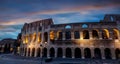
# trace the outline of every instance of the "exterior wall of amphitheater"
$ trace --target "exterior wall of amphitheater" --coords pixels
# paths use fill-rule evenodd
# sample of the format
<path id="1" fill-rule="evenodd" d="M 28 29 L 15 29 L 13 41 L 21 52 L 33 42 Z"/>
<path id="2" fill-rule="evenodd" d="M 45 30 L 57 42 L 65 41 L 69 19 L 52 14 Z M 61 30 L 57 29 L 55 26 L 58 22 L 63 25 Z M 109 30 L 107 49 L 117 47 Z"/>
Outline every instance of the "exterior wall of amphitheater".
<path id="1" fill-rule="evenodd" d="M 24 56 L 33 57 L 50 57 L 57 58 L 55 57 L 66 58 L 83 58 L 81 59 L 90 58 L 107 59 L 119 59 L 120 57 L 120 32 L 119 30 L 117 21 L 103 21 L 105 20 L 98 22 L 86 22 L 76 23 L 58 24 L 54 24 L 52 20 L 53 19 L 44 19 L 46 20 L 42 20 L 30 23 L 25 23 L 21 31 L 22 33 L 22 42 L 20 48 L 21 48 L 20 55 Z"/>

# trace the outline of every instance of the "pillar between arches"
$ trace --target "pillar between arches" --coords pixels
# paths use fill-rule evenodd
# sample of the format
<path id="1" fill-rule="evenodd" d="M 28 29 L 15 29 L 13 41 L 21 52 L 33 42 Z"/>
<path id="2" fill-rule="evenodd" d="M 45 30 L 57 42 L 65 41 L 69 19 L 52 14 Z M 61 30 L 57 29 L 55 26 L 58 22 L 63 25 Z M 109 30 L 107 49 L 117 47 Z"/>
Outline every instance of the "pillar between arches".
<path id="1" fill-rule="evenodd" d="M 84 48 L 82 46 L 81 51 L 82 59 L 85 59 L 84 54 Z"/>
<path id="2" fill-rule="evenodd" d="M 99 48 L 101 49 L 102 59 L 106 59 L 105 58 L 104 48 Z"/>
<path id="3" fill-rule="evenodd" d="M 90 48 L 91 50 L 91 58 L 95 57 L 94 52 L 94 48 Z"/>
<path id="4" fill-rule="evenodd" d="M 65 48 L 63 48 L 63 58 L 66 58 L 66 55 Z"/>
<path id="5" fill-rule="evenodd" d="M 75 58 L 74 49 L 73 47 L 72 50 L 72 58 Z"/>
<path id="6" fill-rule="evenodd" d="M 115 49 L 113 48 L 111 48 L 111 53 L 112 59 L 116 59 L 115 54 Z"/>

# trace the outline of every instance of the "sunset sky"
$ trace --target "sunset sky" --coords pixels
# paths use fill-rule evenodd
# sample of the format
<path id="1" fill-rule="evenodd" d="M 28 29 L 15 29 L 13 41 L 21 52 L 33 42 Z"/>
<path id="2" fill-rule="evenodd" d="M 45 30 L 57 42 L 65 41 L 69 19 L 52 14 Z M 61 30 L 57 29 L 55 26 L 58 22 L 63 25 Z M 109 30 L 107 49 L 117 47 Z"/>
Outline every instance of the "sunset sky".
<path id="1" fill-rule="evenodd" d="M 16 38 L 16 37 L 20 32 L 22 27 L 24 23 L 27 23 L 39 20 L 48 18 L 52 18 L 55 24 L 66 23 L 83 22 L 99 22 L 99 20 L 102 20 L 105 14 L 120 14 L 120 0 L 0 0 L 0 40 L 4 38 Z"/>

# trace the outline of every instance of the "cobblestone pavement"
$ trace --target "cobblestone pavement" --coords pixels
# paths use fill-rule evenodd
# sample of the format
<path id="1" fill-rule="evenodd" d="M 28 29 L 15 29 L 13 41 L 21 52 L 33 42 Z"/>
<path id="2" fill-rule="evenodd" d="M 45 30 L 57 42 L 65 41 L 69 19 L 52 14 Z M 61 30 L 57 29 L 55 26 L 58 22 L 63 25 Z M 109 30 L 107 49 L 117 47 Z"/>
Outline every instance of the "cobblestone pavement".
<path id="1" fill-rule="evenodd" d="M 50 62 L 45 62 L 45 59 L 47 58 L 43 58 L 42 60 L 42 64 L 120 64 L 120 60 L 103 60 L 89 59 L 84 59 L 86 60 L 80 59 L 67 59 L 55 58 Z M 37 58 L 25 57 L 11 54 L 0 54 L 0 64 L 41 64 L 41 58 Z"/>

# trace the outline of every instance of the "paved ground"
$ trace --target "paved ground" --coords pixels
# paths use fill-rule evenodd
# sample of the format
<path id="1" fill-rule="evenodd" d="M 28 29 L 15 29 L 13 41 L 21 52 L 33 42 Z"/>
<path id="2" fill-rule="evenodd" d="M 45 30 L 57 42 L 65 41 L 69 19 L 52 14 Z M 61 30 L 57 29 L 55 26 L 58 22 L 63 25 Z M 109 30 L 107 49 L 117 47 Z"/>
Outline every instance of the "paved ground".
<path id="1" fill-rule="evenodd" d="M 46 59 L 45 57 L 43 60 L 42 58 L 42 64 L 120 64 L 120 60 L 102 60 L 88 59 L 82 60 L 84 59 L 63 59 L 59 58 L 55 59 L 55 58 L 50 62 L 45 62 L 45 58 Z M 41 58 L 36 58 L 24 57 L 16 55 L 10 54 L 0 54 L 0 64 L 41 64 Z"/>

